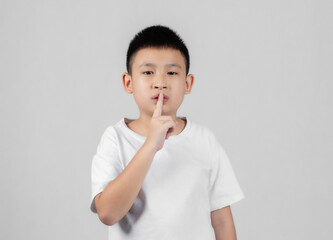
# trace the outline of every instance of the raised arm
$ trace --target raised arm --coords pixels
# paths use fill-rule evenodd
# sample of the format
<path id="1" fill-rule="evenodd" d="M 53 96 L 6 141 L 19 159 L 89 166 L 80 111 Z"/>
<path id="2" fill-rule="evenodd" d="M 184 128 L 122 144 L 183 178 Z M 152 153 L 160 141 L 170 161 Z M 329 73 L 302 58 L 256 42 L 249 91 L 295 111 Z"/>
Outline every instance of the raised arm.
<path id="1" fill-rule="evenodd" d="M 95 203 L 99 219 L 105 224 L 110 226 L 118 222 L 121 218 L 125 216 L 133 204 L 139 192 L 145 177 L 149 169 L 154 156 L 156 152 L 152 147 L 145 143 L 144 143 L 125 169 L 119 175 L 119 176 L 109 183 L 104 190 L 95 197 Z"/>
<path id="2" fill-rule="evenodd" d="M 157 150 L 158 151 L 163 147 L 165 139 L 167 139 L 169 135 L 173 130 L 176 124 L 176 123 L 171 116 L 162 116 L 163 94 L 161 93 L 151 120 L 149 132 L 145 142 L 144 143 L 124 170 L 112 181 L 106 186 L 104 190 L 95 197 L 95 204 L 99 219 L 105 224 L 110 226 L 116 223 L 125 216 L 130 209 L 138 195 L 144 180 L 147 174 Z"/>

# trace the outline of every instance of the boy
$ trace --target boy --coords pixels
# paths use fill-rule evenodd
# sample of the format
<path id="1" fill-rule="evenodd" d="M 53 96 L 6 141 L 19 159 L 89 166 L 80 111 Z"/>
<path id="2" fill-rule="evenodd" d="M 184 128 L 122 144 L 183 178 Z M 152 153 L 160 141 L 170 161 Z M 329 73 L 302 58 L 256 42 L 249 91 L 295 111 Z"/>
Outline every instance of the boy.
<path id="1" fill-rule="evenodd" d="M 190 62 L 187 48 L 181 38 L 170 28 L 158 25 L 147 28 L 138 33 L 130 43 L 127 54 L 127 72 L 122 77 L 124 88 L 127 93 L 132 93 L 140 111 L 140 117 L 134 120 L 123 117 L 117 124 L 108 127 L 103 134 L 92 162 L 92 189 L 91 210 L 98 215 L 100 221 L 109 226 L 109 240 L 154 240 L 158 239 L 179 240 L 211 240 L 215 239 L 236 240 L 236 234 L 230 206 L 245 197 L 239 185 L 227 155 L 210 129 L 195 123 L 185 116 L 177 117 L 177 110 L 183 101 L 184 95 L 190 93 L 194 79 L 193 74 L 188 74 Z"/>

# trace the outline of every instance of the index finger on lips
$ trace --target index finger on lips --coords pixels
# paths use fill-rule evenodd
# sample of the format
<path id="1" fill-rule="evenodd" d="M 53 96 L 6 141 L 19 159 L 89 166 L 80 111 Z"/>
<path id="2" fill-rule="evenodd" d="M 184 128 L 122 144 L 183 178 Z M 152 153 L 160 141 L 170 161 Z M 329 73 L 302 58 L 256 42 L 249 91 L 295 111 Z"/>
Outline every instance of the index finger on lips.
<path id="1" fill-rule="evenodd" d="M 163 93 L 160 93 L 159 96 L 156 106 L 155 110 L 153 114 L 153 117 L 161 116 L 162 114 L 163 98 Z"/>

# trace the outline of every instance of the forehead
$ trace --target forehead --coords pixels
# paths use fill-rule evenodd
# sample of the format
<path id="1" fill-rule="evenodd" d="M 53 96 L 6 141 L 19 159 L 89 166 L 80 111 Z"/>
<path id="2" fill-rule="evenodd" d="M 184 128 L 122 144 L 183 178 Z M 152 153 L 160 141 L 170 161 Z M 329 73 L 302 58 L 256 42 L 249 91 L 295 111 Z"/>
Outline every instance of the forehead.
<path id="1" fill-rule="evenodd" d="M 135 55 L 133 61 L 133 68 L 137 68 L 146 63 L 150 63 L 154 65 L 176 64 L 180 65 L 184 70 L 185 68 L 185 60 L 183 56 L 180 51 L 172 48 L 160 48 L 150 47 L 148 48 L 144 48 L 139 50 Z"/>

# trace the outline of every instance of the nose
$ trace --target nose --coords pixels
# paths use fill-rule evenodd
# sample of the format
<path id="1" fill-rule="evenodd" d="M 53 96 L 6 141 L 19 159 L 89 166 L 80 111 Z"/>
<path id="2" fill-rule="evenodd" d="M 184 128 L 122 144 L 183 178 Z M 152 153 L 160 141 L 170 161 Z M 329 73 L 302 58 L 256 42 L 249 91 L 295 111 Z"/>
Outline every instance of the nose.
<path id="1" fill-rule="evenodd" d="M 167 86 L 167 85 L 164 80 L 163 76 L 156 76 L 154 80 L 153 87 L 153 88 L 162 89 L 166 88 Z"/>

